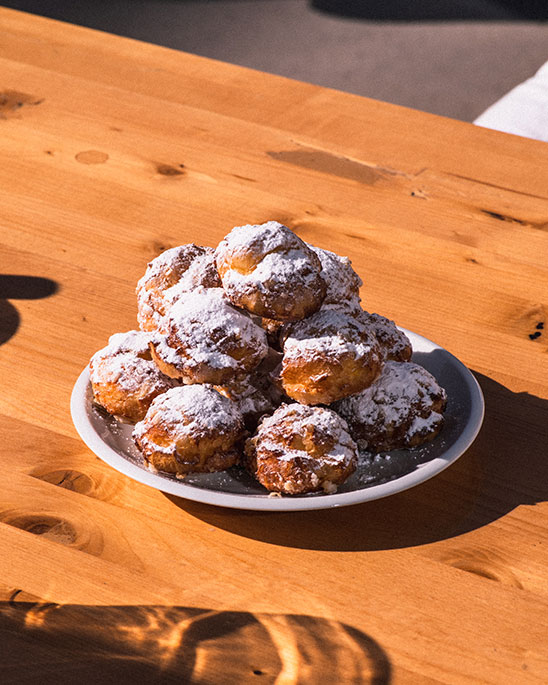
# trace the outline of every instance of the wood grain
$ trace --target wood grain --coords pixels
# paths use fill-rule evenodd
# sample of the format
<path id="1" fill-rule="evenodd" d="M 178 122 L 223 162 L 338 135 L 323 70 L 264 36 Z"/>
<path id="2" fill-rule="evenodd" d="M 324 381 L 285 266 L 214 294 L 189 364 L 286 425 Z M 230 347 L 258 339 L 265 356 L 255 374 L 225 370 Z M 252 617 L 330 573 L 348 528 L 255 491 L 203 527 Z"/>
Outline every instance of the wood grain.
<path id="1" fill-rule="evenodd" d="M 0 626 L 14 648 L 30 644 L 36 667 L 26 671 L 28 683 L 56 665 L 59 682 L 73 682 L 75 663 L 86 664 L 77 674 L 85 682 L 98 673 L 125 683 L 141 678 L 170 682 L 184 676 L 198 682 L 317 682 L 314 669 L 323 668 L 323 682 L 541 683 L 548 671 L 547 495 L 548 395 L 548 145 L 0 8 L 0 243 L 1 273 L 43 279 L 51 293 L 28 282 L 18 298 L 6 290 L 0 301 L 0 416 L 2 488 L 0 496 Z M 122 476 L 98 460 L 75 435 L 68 408 L 71 387 L 92 353 L 114 332 L 136 327 L 135 285 L 150 258 L 184 241 L 215 245 L 234 225 L 270 219 L 286 222 L 304 239 L 349 256 L 364 281 L 363 303 L 448 348 L 476 373 L 488 403 L 485 425 L 476 443 L 453 467 L 421 486 L 386 499 L 341 510 L 273 515 L 219 509 L 171 498 Z M 8 682 L 22 682 L 26 666 L 9 661 Z M 196 632 L 189 648 L 180 638 L 190 625 Z M 108 641 L 94 629 L 103 624 Z"/>

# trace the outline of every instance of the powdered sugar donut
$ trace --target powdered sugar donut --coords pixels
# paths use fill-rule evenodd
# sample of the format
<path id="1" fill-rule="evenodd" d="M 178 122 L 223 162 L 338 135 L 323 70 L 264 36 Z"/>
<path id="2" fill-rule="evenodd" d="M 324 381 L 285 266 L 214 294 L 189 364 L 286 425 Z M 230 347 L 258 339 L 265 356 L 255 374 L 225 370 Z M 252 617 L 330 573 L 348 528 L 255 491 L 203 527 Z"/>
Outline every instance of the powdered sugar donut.
<path id="1" fill-rule="evenodd" d="M 167 307 L 180 298 L 182 294 L 201 286 L 207 288 L 220 287 L 221 283 L 215 265 L 214 256 L 215 252 L 213 248 L 199 246 L 194 244 L 185 244 L 165 251 L 148 264 L 145 274 L 139 281 L 137 286 L 138 322 L 141 329 L 148 331 L 156 330 L 162 317 L 165 313 Z"/>
<path id="2" fill-rule="evenodd" d="M 360 321 L 341 308 L 325 308 L 302 321 L 288 325 L 282 337 L 283 354 L 280 377 L 283 388 L 289 397 L 304 404 L 329 404 L 348 395 L 356 393 L 370 385 L 379 375 L 382 365 L 382 356 L 375 338 Z"/>
<path id="3" fill-rule="evenodd" d="M 246 441 L 244 462 L 247 468 L 265 488 L 271 491 L 294 495 L 320 491 L 333 492 L 354 472 L 357 462 L 357 447 L 348 432 L 346 423 L 330 409 L 294 404 L 280 406 L 273 415 L 262 420 L 255 436 Z"/>
<path id="4" fill-rule="evenodd" d="M 178 474 L 194 472 L 211 472 L 223 470 L 237 463 L 240 458 L 240 443 L 245 434 L 242 418 L 235 404 L 212 388 L 204 385 L 192 385 L 173 388 L 153 401 L 144 419 L 135 426 L 133 437 L 148 464 L 157 470 Z"/>
<path id="5" fill-rule="evenodd" d="M 319 257 L 322 267 L 322 276 L 327 286 L 326 294 L 322 306 L 333 305 L 346 307 L 350 310 L 360 310 L 360 288 L 363 284 L 362 280 L 352 267 L 350 259 L 339 255 L 335 253 L 309 244 L 310 249 Z"/>
<path id="6" fill-rule="evenodd" d="M 249 315 L 233 307 L 222 289 L 216 288 L 198 288 L 186 294 L 170 308 L 162 322 L 162 329 L 152 338 L 151 347 L 153 357 L 162 371 L 171 377 L 179 378 L 185 383 L 211 383 L 215 385 L 222 385 L 238 376 L 251 372 L 267 356 L 268 348 L 265 331 L 252 321 Z"/>
<path id="7" fill-rule="evenodd" d="M 351 434 L 361 449 L 380 451 L 413 447 L 433 439 L 443 427 L 443 413 L 446 403 L 446 393 L 427 370 L 415 363 L 387 361 L 377 381 L 368 388 L 357 394 L 346 398 L 332 405 L 333 409 L 347 421 Z"/>
<path id="8" fill-rule="evenodd" d="M 412 355 L 412 346 L 408 337 L 396 327 L 394 321 L 375 313 L 369 313 L 365 311 L 361 311 L 357 316 L 374 334 L 378 341 L 385 360 L 390 360 L 403 362 L 409 360 Z"/>
<path id="9" fill-rule="evenodd" d="M 287 227 L 273 220 L 261 225 L 248 225 L 235 227 L 216 248 L 216 263 L 223 287 L 233 304 L 261 317 L 285 321 L 296 321 L 308 316 L 320 307 L 325 295 L 326 285 L 320 274 L 321 262 L 315 253 Z"/>
<path id="10" fill-rule="evenodd" d="M 112 415 L 134 422 L 141 420 L 155 397 L 173 387 L 175 383 L 172 379 L 163 374 L 152 360 L 149 345 L 150 336 L 141 330 L 111 335 L 107 346 L 94 354 L 90 362 L 90 377 L 94 401 Z"/>

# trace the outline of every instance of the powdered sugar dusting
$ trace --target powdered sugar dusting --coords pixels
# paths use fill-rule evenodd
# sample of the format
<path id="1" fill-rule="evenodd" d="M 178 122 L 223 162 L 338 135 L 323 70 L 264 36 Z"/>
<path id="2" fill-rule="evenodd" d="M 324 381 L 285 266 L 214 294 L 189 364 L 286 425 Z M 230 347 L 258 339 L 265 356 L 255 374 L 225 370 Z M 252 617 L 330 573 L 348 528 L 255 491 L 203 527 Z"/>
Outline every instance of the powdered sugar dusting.
<path id="1" fill-rule="evenodd" d="M 200 246 L 193 244 L 185 244 L 165 251 L 149 263 L 145 274 L 139 281 L 137 287 L 138 319 L 139 326 L 144 330 L 155 330 L 161 323 L 161 318 L 165 314 L 166 308 L 180 297 L 183 293 L 201 286 L 206 287 L 220 287 L 221 283 L 215 265 L 215 252 L 213 248 Z"/>
<path id="2" fill-rule="evenodd" d="M 412 349 L 411 343 L 405 334 L 397 328 L 394 321 L 375 313 L 369 313 L 363 310 L 358 317 L 373 333 L 379 342 L 385 358 L 397 361 L 405 361 L 411 357 Z"/>
<path id="3" fill-rule="evenodd" d="M 276 407 L 272 398 L 267 394 L 266 389 L 261 388 L 260 380 L 253 377 L 245 377 L 238 383 L 231 386 L 215 386 L 216 389 L 224 396 L 235 402 L 246 423 L 251 425 L 256 423 L 259 417 L 273 412 Z"/>
<path id="4" fill-rule="evenodd" d="M 146 288 L 153 282 L 157 288 L 163 289 L 174 283 L 186 269 L 188 269 L 193 260 L 201 255 L 210 248 L 203 248 L 192 243 L 174 247 L 166 250 L 148 263 L 146 271 L 144 275 L 138 282 L 137 289 Z"/>
<path id="5" fill-rule="evenodd" d="M 228 249 L 233 254 L 254 252 L 262 255 L 279 250 L 298 249 L 306 244 L 287 227 L 277 221 L 269 221 L 259 225 L 253 225 L 249 224 L 235 227 L 219 244 L 216 251 L 220 255 L 224 255 Z"/>
<path id="6" fill-rule="evenodd" d="M 377 353 L 376 341 L 359 321 L 339 308 L 326 308 L 317 312 L 307 319 L 291 325 L 288 329 L 289 333 L 283 343 L 284 363 L 297 358 L 313 358 L 349 356 L 360 359 Z"/>
<path id="7" fill-rule="evenodd" d="M 439 423 L 441 419 L 441 414 L 437 412 L 431 411 L 426 417 L 420 416 L 414 417 L 412 422 L 408 429 L 407 433 L 410 438 L 416 435 L 422 435 L 431 432 Z"/>
<path id="8" fill-rule="evenodd" d="M 148 352 L 148 346 L 150 339 L 150 335 L 146 332 L 135 330 L 131 330 L 126 332 L 116 333 L 109 337 L 107 346 L 98 351 L 93 355 L 92 359 L 96 359 L 109 356 L 113 356 L 122 353 L 132 353 L 136 355 L 143 354 Z"/>
<path id="9" fill-rule="evenodd" d="M 292 448 L 288 444 L 293 436 L 304 436 L 312 432 L 320 444 L 331 444 L 330 448 L 320 458 L 325 463 L 348 466 L 356 457 L 357 448 L 348 431 L 348 427 L 345 421 L 333 411 L 322 407 L 311 407 L 295 403 L 279 407 L 272 416 L 264 418 L 259 427 L 256 438 L 260 442 L 261 448 L 276 455 L 279 460 L 292 460 L 296 458 L 307 461 L 316 459 L 305 450 Z M 276 436 L 280 429 L 283 433 L 283 445 L 277 439 L 272 439 L 271 435 Z"/>
<path id="10" fill-rule="evenodd" d="M 210 288 L 221 288 L 221 282 L 216 269 L 215 262 L 215 250 L 212 248 L 202 248 L 204 253 L 196 257 L 182 274 L 176 284 L 170 287 L 164 291 L 164 300 L 167 305 L 171 305 L 183 296 L 183 294 L 201 287 Z"/>
<path id="11" fill-rule="evenodd" d="M 319 308 L 324 297 L 326 285 L 320 275 L 321 263 L 318 257 L 298 236 L 281 224 L 272 221 L 261 225 L 247 225 L 234 228 L 219 245 L 216 251 L 216 261 L 223 287 L 233 302 L 267 318 L 300 319 Z"/>
<path id="12" fill-rule="evenodd" d="M 177 368 L 181 363 L 181 356 L 177 350 L 167 344 L 167 340 L 165 336 L 162 332 L 158 331 L 152 338 L 155 351 L 159 358 L 165 362 Z"/>
<path id="13" fill-rule="evenodd" d="M 152 403 L 144 419 L 135 426 L 133 436 L 143 444 L 150 442 L 147 433 L 151 426 L 160 424 L 166 433 L 179 439 L 199 440 L 205 436 L 217 437 L 234 433 L 242 430 L 242 416 L 235 404 L 208 385 L 196 384 L 176 387 L 157 397 Z M 171 454 L 176 447 L 171 443 L 163 447 L 155 442 L 151 445 L 155 451 L 164 451 Z"/>
<path id="14" fill-rule="evenodd" d="M 359 290 L 363 284 L 362 280 L 352 267 L 350 259 L 324 249 L 308 244 L 308 247 L 319 257 L 322 267 L 321 275 L 327 286 L 327 292 L 322 306 L 333 304 L 340 305 L 344 304 L 355 308 L 359 308 L 360 297 Z"/>
<path id="15" fill-rule="evenodd" d="M 158 302 L 160 297 L 156 291 L 149 289 L 142 288 L 137 290 L 137 318 L 138 324 L 143 331 L 154 330 L 159 324 L 161 320 L 161 313 L 157 311 Z"/>
<path id="16" fill-rule="evenodd" d="M 249 316 L 233 307 L 222 289 L 209 289 L 199 288 L 188 293 L 185 297 L 174 304 L 167 317 L 166 326 L 169 332 L 173 334 L 182 347 L 191 352 L 192 358 L 188 363 L 205 363 L 214 368 L 220 369 L 229 368 L 238 369 L 241 363 L 223 350 L 229 343 L 245 349 L 255 356 L 257 365 L 267 354 L 268 348 L 265 331 L 253 322 Z"/>
<path id="17" fill-rule="evenodd" d="M 113 383 L 123 390 L 129 393 L 136 393 L 143 391 L 152 392 L 169 387 L 175 383 L 162 373 L 151 359 L 148 345 L 150 338 L 149 334 L 139 331 L 129 331 L 125 333 L 117 333 L 110 337 L 108 345 L 94 354 L 90 362 L 90 378 L 93 385 L 98 384 Z"/>
<path id="18" fill-rule="evenodd" d="M 265 255 L 248 274 L 229 269 L 223 276 L 223 286 L 229 293 L 234 290 L 240 293 L 250 293 L 260 292 L 265 294 L 283 291 L 283 293 L 290 283 L 292 288 L 311 288 L 317 281 L 320 272 L 310 260 L 307 254 L 299 249 L 293 249 L 286 252 L 271 252 Z"/>
<path id="19" fill-rule="evenodd" d="M 359 393 L 336 402 L 332 407 L 352 425 L 356 425 L 361 436 L 366 436 L 369 430 L 388 434 L 400 427 L 404 427 L 408 438 L 418 433 L 426 431 L 439 424 L 442 419 L 441 413 L 432 410 L 434 405 L 440 406 L 445 402 L 446 394 L 431 374 L 426 369 L 412 362 L 403 362 L 387 361 L 384 366 L 380 376 L 372 385 Z M 367 447 L 360 442 L 360 447 Z"/>

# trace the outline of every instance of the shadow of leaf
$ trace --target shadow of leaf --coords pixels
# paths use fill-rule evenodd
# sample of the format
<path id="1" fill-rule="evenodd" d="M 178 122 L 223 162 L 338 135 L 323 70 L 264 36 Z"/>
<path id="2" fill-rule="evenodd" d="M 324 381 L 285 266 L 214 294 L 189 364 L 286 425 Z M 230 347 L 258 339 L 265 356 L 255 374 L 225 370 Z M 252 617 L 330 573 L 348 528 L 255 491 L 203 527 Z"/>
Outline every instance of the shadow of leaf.
<path id="1" fill-rule="evenodd" d="M 160 606 L 95 606 L 43 604 L 16 601 L 16 592 L 11 601 L 0 603 L 0 636 L 3 646 L 2 670 L 4 683 L 54 682 L 58 685 L 81 683 L 186 683 L 198 685 L 262 683 L 289 682 L 305 685 L 349 683 L 383 685 L 390 683 L 391 668 L 387 655 L 375 640 L 359 630 L 336 621 L 306 615 L 253 613 L 236 611 L 215 611 L 196 608 Z"/>
<path id="2" fill-rule="evenodd" d="M 59 284 L 52 279 L 32 276 L 0 274 L 0 345 L 4 344 L 15 335 L 19 327 L 20 317 L 18 310 L 7 300 L 17 299 L 34 300 L 48 297 L 56 293 L 59 289 Z"/>
<path id="3" fill-rule="evenodd" d="M 59 283 L 48 278 L 32 276 L 14 275 L 2 274 L 0 277 L 0 299 L 28 299 L 32 300 L 46 298 L 56 293 L 59 288 Z"/>
<path id="4" fill-rule="evenodd" d="M 1 345 L 8 341 L 16 332 L 19 326 L 20 318 L 18 311 L 11 303 L 6 300 L 0 300 L 0 345 Z"/>

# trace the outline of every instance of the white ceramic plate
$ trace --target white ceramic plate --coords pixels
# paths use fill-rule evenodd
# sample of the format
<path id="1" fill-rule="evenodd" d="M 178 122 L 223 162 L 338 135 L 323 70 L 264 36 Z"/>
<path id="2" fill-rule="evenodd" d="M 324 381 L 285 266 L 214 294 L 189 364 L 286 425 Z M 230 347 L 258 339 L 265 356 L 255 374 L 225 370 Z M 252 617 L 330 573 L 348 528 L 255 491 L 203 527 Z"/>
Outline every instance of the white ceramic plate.
<path id="1" fill-rule="evenodd" d="M 392 495 L 417 485 L 435 476 L 461 456 L 473 442 L 482 424 L 484 413 L 484 402 L 481 390 L 474 376 L 456 357 L 427 339 L 402 328 L 413 345 L 413 360 L 428 369 L 448 393 L 445 427 L 434 441 L 424 446 L 408 450 L 399 450 L 367 458 L 362 457 L 356 473 L 334 494 L 317 494 L 276 497 L 270 496 L 265 489 L 241 469 L 235 467 L 225 472 L 210 474 L 191 474 L 182 480 L 170 475 L 149 471 L 131 438 L 132 425 L 120 423 L 93 406 L 88 367 L 81 373 L 73 389 L 71 400 L 71 412 L 74 424 L 81 438 L 94 453 L 118 471 L 142 483 L 183 498 L 220 506 L 252 510 L 283 511 L 311 510 L 351 505 Z"/>

